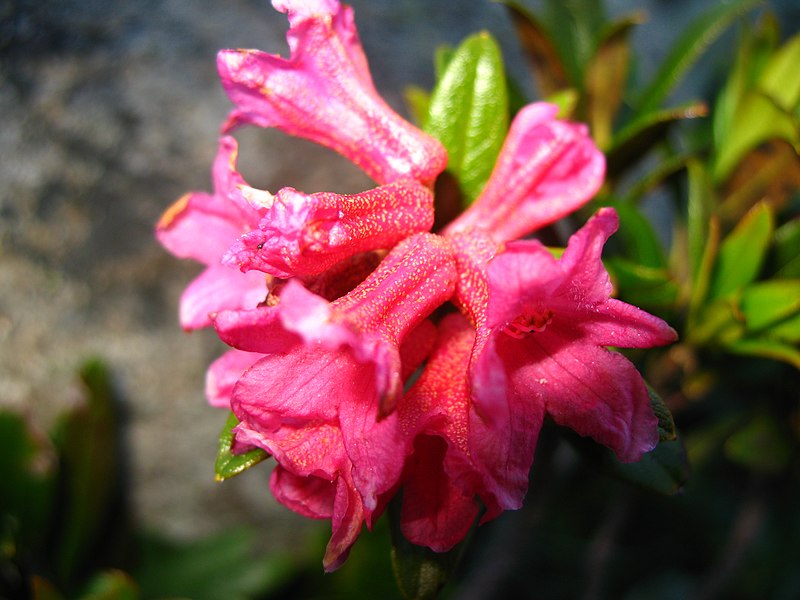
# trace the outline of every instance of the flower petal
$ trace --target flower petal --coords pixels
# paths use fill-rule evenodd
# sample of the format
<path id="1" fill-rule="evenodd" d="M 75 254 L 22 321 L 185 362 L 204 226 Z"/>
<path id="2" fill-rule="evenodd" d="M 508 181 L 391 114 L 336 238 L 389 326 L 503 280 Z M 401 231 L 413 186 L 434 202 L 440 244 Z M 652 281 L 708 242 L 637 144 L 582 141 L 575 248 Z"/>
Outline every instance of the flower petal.
<path id="1" fill-rule="evenodd" d="M 212 363 L 207 371 L 205 388 L 206 396 L 210 404 L 215 407 L 230 409 L 231 396 L 235 385 L 244 372 L 264 355 L 257 353 L 248 352 L 232 349 L 222 355 Z"/>
<path id="2" fill-rule="evenodd" d="M 223 50 L 218 55 L 218 68 L 223 86 L 236 107 L 224 127 L 226 131 L 245 123 L 278 128 L 291 135 L 302 137 L 331 148 L 349 158 L 380 184 L 409 178 L 429 186 L 446 165 L 446 154 L 441 144 L 400 117 L 378 96 L 372 83 L 353 21 L 352 10 L 333 0 L 315 0 L 312 4 L 295 0 L 281 0 L 275 3 L 276 8 L 288 12 L 291 28 L 287 37 L 291 52 L 289 60 L 254 50 Z"/>
<path id="3" fill-rule="evenodd" d="M 479 198 L 457 219 L 447 227 L 447 234 L 479 227 L 487 231 L 499 242 L 516 239 L 553 222 L 576 210 L 591 199 L 601 186 L 605 172 L 605 159 L 589 137 L 587 128 L 583 125 L 556 120 L 558 109 L 554 104 L 534 103 L 523 108 L 515 118 L 491 176 Z"/>
<path id="4" fill-rule="evenodd" d="M 209 266 L 187 286 L 180 299 L 179 320 L 184 329 L 189 330 L 199 329 L 211 325 L 212 320 L 210 315 L 222 310 L 240 310 L 254 308 L 265 299 L 268 293 L 265 275 L 259 272 L 243 273 L 225 266 Z"/>

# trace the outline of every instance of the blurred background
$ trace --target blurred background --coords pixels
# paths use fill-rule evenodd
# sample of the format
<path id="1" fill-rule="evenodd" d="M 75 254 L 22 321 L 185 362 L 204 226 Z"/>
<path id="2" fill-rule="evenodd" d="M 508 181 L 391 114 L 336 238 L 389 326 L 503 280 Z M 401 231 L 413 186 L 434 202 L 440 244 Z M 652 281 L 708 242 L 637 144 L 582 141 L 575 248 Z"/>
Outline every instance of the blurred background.
<path id="1" fill-rule="evenodd" d="M 1 0 L 0 9 L 0 407 L 23 415 L 35 436 L 43 437 L 90 394 L 111 394 L 120 410 L 120 474 L 132 525 L 177 543 L 190 543 L 238 526 L 254 532 L 253 555 L 297 549 L 298 539 L 325 540 L 327 524 L 312 523 L 275 504 L 268 489 L 269 468 L 260 468 L 221 484 L 214 482 L 215 445 L 226 415 L 207 406 L 203 394 L 205 368 L 223 349 L 212 332 L 183 333 L 176 320 L 179 294 L 201 267 L 169 256 L 154 240 L 153 227 L 162 212 L 185 191 L 210 189 L 210 170 L 220 125 L 231 107 L 216 78 L 215 53 L 222 47 L 251 47 L 286 55 L 286 19 L 263 0 L 117 0 Z M 402 93 L 408 84 L 430 89 L 434 82 L 433 53 L 441 44 L 456 45 L 467 35 L 487 28 L 500 43 L 510 72 L 536 98 L 506 8 L 486 0 L 353 0 L 356 20 L 377 88 L 394 108 L 407 115 Z M 326 150 L 274 131 L 241 130 L 240 168 L 251 185 L 274 191 L 287 184 L 305 191 L 358 192 L 370 187 L 369 180 L 346 160 Z M 611 17 L 642 9 L 649 18 L 632 33 L 637 72 L 647 80 L 684 26 L 716 2 L 689 0 L 609 1 L 604 4 Z M 713 44 L 672 97 L 676 102 L 689 98 L 710 98 L 720 85 L 731 58 L 732 31 Z M 800 7 L 793 0 L 771 3 L 789 34 L 798 30 Z M 500 521 L 487 527 L 515 529 L 514 521 Z M 499 564 L 510 557 L 494 555 Z"/>

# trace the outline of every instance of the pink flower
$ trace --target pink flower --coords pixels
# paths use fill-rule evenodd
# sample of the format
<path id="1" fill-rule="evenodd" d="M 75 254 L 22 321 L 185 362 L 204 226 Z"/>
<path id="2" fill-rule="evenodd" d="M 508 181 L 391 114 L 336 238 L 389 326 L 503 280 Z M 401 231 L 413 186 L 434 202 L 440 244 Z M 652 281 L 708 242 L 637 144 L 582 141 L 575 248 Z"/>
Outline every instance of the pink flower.
<path id="1" fill-rule="evenodd" d="M 334 501 L 330 511 L 334 530 L 325 560 L 326 570 L 336 568 L 359 533 L 363 520 L 370 524 L 380 509 L 379 498 L 394 486 L 401 472 L 404 441 L 393 410 L 402 392 L 404 359 L 418 365 L 425 353 L 413 347 L 401 354 L 401 343 L 431 338 L 430 328 L 415 337 L 411 332 L 425 323 L 425 318 L 452 295 L 456 271 L 449 242 L 431 234 L 416 234 L 397 245 L 366 280 L 342 298 L 330 303 L 306 290 L 292 279 L 282 289 L 277 305 L 248 311 L 225 311 L 216 316 L 215 325 L 222 340 L 241 350 L 266 354 L 245 372 L 233 389 L 231 407 L 241 423 L 235 428 L 236 445 L 261 447 L 272 454 L 282 469 L 272 483 L 278 497 L 295 510 L 305 493 L 314 497 L 324 487 L 318 478 L 329 483 L 324 496 Z"/>
<path id="2" fill-rule="evenodd" d="M 262 215 L 259 210 L 230 194 L 243 180 L 235 169 L 237 145 L 233 138 L 225 136 L 220 139 L 218 152 L 212 170 L 214 193 L 192 192 L 183 196 L 164 212 L 156 227 L 156 237 L 165 248 L 179 258 L 191 258 L 206 265 L 206 269 L 185 289 L 180 302 L 180 322 L 186 330 L 202 328 L 211 324 L 208 314 L 225 309 L 253 308 L 266 297 L 267 289 L 264 275 L 256 272 L 244 274 L 221 263 L 221 259 L 233 242 L 244 232 L 258 225 Z"/>
<path id="3" fill-rule="evenodd" d="M 603 245 L 619 224 L 614 209 L 604 208 L 571 237 L 562 257 L 558 260 L 537 240 L 510 242 L 487 265 L 488 300 L 484 322 L 479 327 L 470 367 L 473 399 L 477 418 L 472 421 L 470 449 L 476 465 L 496 465 L 481 474 L 502 508 L 519 508 L 525 493 L 538 430 L 545 412 L 560 424 L 611 448 L 623 462 L 635 461 L 658 443 L 657 421 L 651 409 L 647 390 L 639 373 L 624 356 L 605 347 L 644 348 L 671 343 L 677 335 L 664 321 L 621 301 L 610 298 L 612 287 L 600 258 Z M 486 300 L 479 294 L 470 304 L 477 307 Z"/>
<path id="4" fill-rule="evenodd" d="M 292 188 L 284 188 L 275 195 L 256 229 L 243 235 L 231 247 L 223 260 L 224 265 L 238 266 L 243 272 L 255 269 L 283 278 L 298 276 L 320 275 L 338 263 L 358 253 L 384 248 L 388 249 L 412 234 L 429 230 L 433 223 L 433 196 L 428 188 L 412 181 L 385 185 L 353 196 L 343 196 L 331 193 L 303 194 Z"/>
<path id="5" fill-rule="evenodd" d="M 287 37 L 291 55 L 288 59 L 255 50 L 222 50 L 218 56 L 218 69 L 226 92 L 236 106 L 224 127 L 226 132 L 244 123 L 278 128 L 291 135 L 305 138 L 335 150 L 351 160 L 381 185 L 409 178 L 430 186 L 446 165 L 446 154 L 440 143 L 417 129 L 394 112 L 380 97 L 375 90 L 353 20 L 352 8 L 340 6 L 338 0 L 273 0 L 273 7 L 288 14 L 290 27 Z"/>
<path id="6" fill-rule="evenodd" d="M 522 109 L 514 119 L 494 169 L 483 191 L 471 206 L 446 228 L 447 235 L 478 228 L 489 232 L 496 241 L 503 242 L 522 237 L 575 211 L 591 199 L 602 185 L 605 171 L 605 159 L 589 136 L 585 125 L 556 120 L 558 109 L 554 104 L 534 103 Z"/>

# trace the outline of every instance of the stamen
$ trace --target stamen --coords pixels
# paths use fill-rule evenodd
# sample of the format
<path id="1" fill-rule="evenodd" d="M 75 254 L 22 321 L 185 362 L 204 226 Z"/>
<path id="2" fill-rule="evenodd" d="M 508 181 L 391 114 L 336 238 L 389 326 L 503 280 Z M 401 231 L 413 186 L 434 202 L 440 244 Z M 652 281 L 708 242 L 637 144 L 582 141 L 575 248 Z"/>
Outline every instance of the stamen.
<path id="1" fill-rule="evenodd" d="M 504 327 L 503 331 L 510 336 L 518 339 L 522 339 L 526 337 L 531 333 L 542 333 L 552 321 L 554 314 L 552 310 L 546 309 L 544 310 L 535 312 L 531 314 L 524 314 L 517 316 L 514 320 Z"/>

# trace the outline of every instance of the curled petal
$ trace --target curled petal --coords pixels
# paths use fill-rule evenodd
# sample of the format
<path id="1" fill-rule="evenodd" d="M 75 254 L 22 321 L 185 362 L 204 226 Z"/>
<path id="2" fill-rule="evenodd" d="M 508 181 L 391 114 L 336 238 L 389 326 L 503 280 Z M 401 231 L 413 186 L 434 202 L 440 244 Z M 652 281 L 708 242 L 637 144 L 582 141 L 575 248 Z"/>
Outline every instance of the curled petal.
<path id="1" fill-rule="evenodd" d="M 254 268 L 282 278 L 320 275 L 334 266 L 356 254 L 383 248 L 387 249 L 412 234 L 428 230 L 433 222 L 433 199 L 429 189 L 413 182 L 386 185 L 354 196 L 342 196 L 331 193 L 303 194 L 291 188 L 284 188 L 275 195 L 273 203 L 256 229 L 243 235 L 229 250 L 223 262 L 246 271 Z"/>
<path id="2" fill-rule="evenodd" d="M 457 219 L 448 226 L 447 233 L 480 228 L 487 230 L 499 242 L 516 239 L 553 222 L 576 210 L 590 200 L 601 186 L 605 172 L 605 159 L 590 138 L 584 125 L 556 120 L 557 106 L 536 102 L 521 110 L 515 118 L 491 176 L 479 198 Z"/>
<path id="3" fill-rule="evenodd" d="M 288 13 L 291 27 L 287 37 L 291 52 L 289 60 L 255 50 L 224 50 L 219 53 L 217 63 L 223 86 L 236 107 L 224 127 L 227 131 L 245 122 L 265 127 L 276 127 L 292 135 L 302 137 L 331 148 L 349 158 L 380 184 L 411 178 L 429 186 L 446 165 L 446 154 L 441 144 L 400 117 L 378 96 L 372 83 L 353 21 L 352 10 L 333 0 L 308 3 L 297 0 L 282 0 L 273 4 L 277 9 Z"/>
<path id="4" fill-rule="evenodd" d="M 225 266 L 218 265 L 209 267 L 187 286 L 180 299 L 179 320 L 184 329 L 193 330 L 209 326 L 212 322 L 212 315 L 218 311 L 249 309 L 255 307 L 266 298 L 268 291 L 264 274 L 259 272 L 243 273 Z"/>

